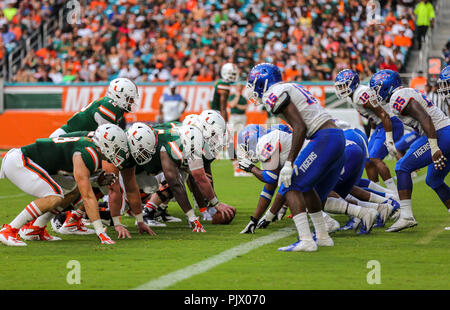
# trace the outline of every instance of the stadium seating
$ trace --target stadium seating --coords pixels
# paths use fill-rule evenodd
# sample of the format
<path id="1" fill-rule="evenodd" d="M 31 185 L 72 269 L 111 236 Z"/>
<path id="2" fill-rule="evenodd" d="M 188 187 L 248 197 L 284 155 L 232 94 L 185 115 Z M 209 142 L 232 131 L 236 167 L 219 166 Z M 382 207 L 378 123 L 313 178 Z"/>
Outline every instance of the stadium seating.
<path id="1" fill-rule="evenodd" d="M 380 68 L 391 68 L 402 72 L 413 35 L 414 26 L 412 9 L 398 5 L 393 8 L 388 6 L 382 7 L 380 23 L 369 25 L 366 16 L 366 6 L 369 1 L 291 0 L 287 1 L 233 0 L 219 2 L 206 0 L 189 0 L 177 5 L 177 1 L 151 1 L 145 2 L 133 0 L 86 1 L 90 5 L 82 11 L 81 24 L 68 25 L 56 33 L 43 49 L 30 54 L 16 76 L 14 81 L 85 82 L 107 81 L 119 76 L 133 79 L 139 82 L 154 82 L 171 80 L 196 81 L 202 70 L 212 74 L 213 80 L 218 78 L 220 66 L 225 61 L 232 61 L 238 64 L 243 80 L 248 70 L 257 62 L 272 62 L 289 72 L 287 79 L 292 80 L 333 80 L 339 70 L 350 67 L 358 71 L 364 79 Z M 171 75 L 178 59 L 187 71 L 185 75 Z M 29 13 L 41 15 L 50 9 L 38 2 L 42 7 Z M 8 25 L 22 12 L 20 7 Z"/>

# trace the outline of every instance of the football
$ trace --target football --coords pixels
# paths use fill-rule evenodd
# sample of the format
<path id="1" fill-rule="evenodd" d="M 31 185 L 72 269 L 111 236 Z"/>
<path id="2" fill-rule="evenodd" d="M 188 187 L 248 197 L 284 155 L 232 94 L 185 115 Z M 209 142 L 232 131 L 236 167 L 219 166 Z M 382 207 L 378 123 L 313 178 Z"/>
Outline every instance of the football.
<path id="1" fill-rule="evenodd" d="M 212 220 L 212 224 L 222 224 L 227 225 L 225 224 L 230 224 L 234 218 L 236 213 L 236 209 L 232 207 L 233 211 L 233 215 L 231 217 L 227 216 L 221 212 L 217 212 L 213 217 Z"/>

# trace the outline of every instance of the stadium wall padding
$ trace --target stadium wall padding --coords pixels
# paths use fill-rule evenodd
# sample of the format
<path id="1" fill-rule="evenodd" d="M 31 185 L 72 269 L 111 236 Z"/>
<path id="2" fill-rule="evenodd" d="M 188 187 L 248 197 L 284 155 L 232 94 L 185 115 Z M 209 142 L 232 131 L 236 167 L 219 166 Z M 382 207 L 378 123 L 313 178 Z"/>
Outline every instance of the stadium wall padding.
<path id="1" fill-rule="evenodd" d="M 63 84 L 41 83 L 5 83 L 4 91 L 5 111 L 0 116 L 0 148 L 5 149 L 21 146 L 32 143 L 38 138 L 47 137 L 56 129 L 63 125 L 71 116 L 94 100 L 105 95 L 108 84 L 104 83 L 89 84 L 91 83 Z M 136 112 L 127 114 L 127 122 L 137 121 L 154 122 L 159 112 L 159 101 L 162 94 L 169 90 L 168 83 L 138 83 L 139 97 Z M 203 83 L 181 82 L 177 86 L 177 91 L 187 100 L 188 104 L 185 114 L 197 113 L 209 108 L 209 104 L 214 88 L 214 83 Z M 333 84 L 325 82 L 317 83 L 301 83 L 324 104 L 326 97 L 334 93 Z M 249 105 L 247 112 L 247 123 L 264 123 L 267 117 L 261 106 Z"/>

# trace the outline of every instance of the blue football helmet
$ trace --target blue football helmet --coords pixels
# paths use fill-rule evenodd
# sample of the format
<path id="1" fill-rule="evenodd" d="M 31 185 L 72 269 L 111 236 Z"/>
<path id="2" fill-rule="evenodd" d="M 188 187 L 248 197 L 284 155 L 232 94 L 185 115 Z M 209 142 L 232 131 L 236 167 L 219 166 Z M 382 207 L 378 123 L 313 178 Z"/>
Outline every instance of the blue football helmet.
<path id="1" fill-rule="evenodd" d="M 441 71 L 440 76 L 437 82 L 438 82 L 438 92 L 442 97 L 448 99 L 446 100 L 450 100 L 450 65 L 448 65 Z"/>
<path id="2" fill-rule="evenodd" d="M 278 130 L 291 134 L 292 132 L 292 130 L 290 126 L 283 124 L 274 124 L 276 125 L 272 125 L 267 131 L 267 134 L 274 130 Z"/>
<path id="3" fill-rule="evenodd" d="M 402 86 L 401 79 L 399 73 L 392 70 L 386 69 L 378 72 L 373 75 L 370 81 L 370 87 L 374 92 L 376 96 L 378 103 L 385 102 L 390 99 L 390 95 L 391 96 L 395 89 Z"/>
<path id="4" fill-rule="evenodd" d="M 262 63 L 253 67 L 248 75 L 247 88 L 246 86 L 247 99 L 251 102 L 255 104 L 261 104 L 263 95 L 271 86 L 282 81 L 282 77 L 280 69 L 276 66 L 272 64 L 268 63 Z"/>
<path id="5" fill-rule="evenodd" d="M 335 88 L 336 94 L 339 99 L 344 99 L 351 95 L 357 88 L 360 84 L 359 74 L 353 70 L 349 69 L 346 69 L 339 72 L 336 77 L 335 82 Z"/>
<path id="6" fill-rule="evenodd" d="M 248 125 L 241 130 L 238 135 L 237 148 L 237 157 L 245 157 L 249 159 L 254 163 L 258 162 L 258 158 L 256 154 L 256 148 L 258 141 L 258 139 L 267 133 L 265 128 L 263 126 L 255 124 L 250 124 L 252 125 Z"/>

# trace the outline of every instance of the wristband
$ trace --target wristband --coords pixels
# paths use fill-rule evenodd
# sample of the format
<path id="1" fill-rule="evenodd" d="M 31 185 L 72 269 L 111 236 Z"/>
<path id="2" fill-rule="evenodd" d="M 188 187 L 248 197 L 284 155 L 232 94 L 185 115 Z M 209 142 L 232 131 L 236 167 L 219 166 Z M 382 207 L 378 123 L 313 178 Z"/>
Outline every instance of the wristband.
<path id="1" fill-rule="evenodd" d="M 112 218 L 112 219 L 114 226 L 118 226 L 118 225 L 122 226 L 120 219 L 120 216 L 115 216 L 113 217 Z"/>
<path id="2" fill-rule="evenodd" d="M 392 131 L 386 131 L 385 133 L 387 143 L 388 142 L 393 142 L 393 135 Z"/>
<path id="3" fill-rule="evenodd" d="M 142 222 L 144 222 L 143 218 L 143 214 L 142 212 L 140 213 L 136 215 L 135 214 L 135 218 L 137 222 L 137 223 Z"/>
<path id="4" fill-rule="evenodd" d="M 104 230 L 103 225 L 100 219 L 93 221 L 92 224 L 95 230 L 97 235 L 101 235 L 99 234 L 104 233 Z"/>
<path id="5" fill-rule="evenodd" d="M 196 220 L 197 218 L 193 209 L 190 209 L 189 211 L 185 213 L 188 218 L 189 221 L 192 222 Z"/>
<path id="6" fill-rule="evenodd" d="M 209 206 L 211 207 L 215 207 L 219 202 L 217 198 L 218 197 L 215 197 L 209 201 Z"/>
<path id="7" fill-rule="evenodd" d="M 430 145 L 431 155 L 435 154 L 439 149 L 440 151 L 439 145 L 438 147 L 437 139 L 435 138 L 433 139 L 428 139 Z"/>

